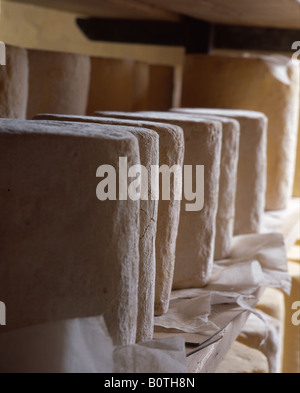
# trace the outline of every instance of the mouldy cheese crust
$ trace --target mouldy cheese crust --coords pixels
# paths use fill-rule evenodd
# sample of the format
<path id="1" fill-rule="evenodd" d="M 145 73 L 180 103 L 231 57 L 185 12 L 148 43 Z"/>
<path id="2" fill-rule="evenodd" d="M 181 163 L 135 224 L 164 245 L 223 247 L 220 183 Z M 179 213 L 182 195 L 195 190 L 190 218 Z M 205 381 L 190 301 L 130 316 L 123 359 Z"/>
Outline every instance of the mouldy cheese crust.
<path id="1" fill-rule="evenodd" d="M 28 99 L 27 118 L 31 120 L 35 114 L 48 112 L 51 113 L 58 113 L 84 115 L 86 112 L 90 82 L 90 74 L 91 70 L 90 59 L 88 56 L 64 53 L 35 50 L 28 50 L 29 64 L 29 90 Z"/>
<path id="2" fill-rule="evenodd" d="M 235 228 L 235 235 L 258 233 L 260 232 L 265 208 L 265 201 L 267 162 L 267 129 L 268 121 L 265 115 L 259 112 L 235 110 L 211 109 L 193 109 L 185 108 L 175 110 L 184 113 L 188 113 L 199 116 L 206 114 L 218 116 L 224 116 L 235 119 L 239 122 L 241 127 L 239 157 L 237 186 L 236 203 Z"/>
<path id="3" fill-rule="evenodd" d="M 7 45 L 6 48 L 6 66 L 0 66 L 0 118 L 13 118 L 26 119 L 26 112 L 28 93 L 28 79 L 29 71 L 27 50 Z"/>
<path id="4" fill-rule="evenodd" d="M 160 201 L 158 208 L 158 215 L 156 241 L 156 273 L 155 296 L 155 315 L 162 315 L 168 311 L 174 273 L 176 242 L 177 238 L 181 203 L 173 198 L 169 201 Z M 120 125 L 128 127 L 144 127 L 154 130 L 159 136 L 159 164 L 171 167 L 174 165 L 183 165 L 184 155 L 184 140 L 182 128 L 167 124 L 151 122 L 140 119 L 136 120 L 127 120 L 115 118 L 99 117 L 83 117 L 48 115 L 39 115 L 36 119 L 53 119 L 92 122 L 103 124 Z"/>
<path id="5" fill-rule="evenodd" d="M 180 289 L 194 287 L 203 287 L 209 282 L 212 270 L 214 256 L 216 215 L 218 207 L 221 151 L 222 143 L 222 126 L 220 122 L 202 119 L 188 119 L 184 115 L 168 112 L 149 112 L 131 113 L 103 112 L 102 115 L 125 118 L 151 120 L 177 125 L 183 129 L 185 142 L 185 156 L 184 165 L 204 165 L 205 169 L 205 182 L 204 186 L 205 196 L 205 201 L 204 208 L 199 212 L 187 212 L 184 207 L 186 201 L 183 202 L 180 219 L 176 251 L 176 255 L 175 272 L 173 284 L 173 289 Z"/>
<path id="6" fill-rule="evenodd" d="M 128 156 L 129 165 L 140 164 L 138 140 L 129 133 L 119 132 L 118 127 L 75 124 L 62 124 L 59 128 L 43 122 L 30 122 L 14 120 L 0 120 L 0 201 L 1 205 L 0 234 L 0 266 L 1 298 L 9 311 L 9 324 L 3 331 L 66 319 L 104 315 L 109 330 L 116 345 L 135 343 L 136 336 L 138 263 L 139 265 L 139 203 L 130 201 L 111 201 L 101 204 L 97 199 L 95 193 L 97 183 L 96 170 L 100 164 L 117 166 L 120 155 Z"/>
<path id="7" fill-rule="evenodd" d="M 253 110 L 262 112 L 269 118 L 268 139 L 267 172 L 268 178 L 266 194 L 266 210 L 282 210 L 286 208 L 288 201 L 292 194 L 292 189 L 295 164 L 296 142 L 298 129 L 299 107 L 299 65 L 292 61 L 290 57 L 277 55 L 273 56 L 268 56 L 256 54 L 237 55 L 229 51 L 225 56 L 187 55 L 186 60 L 183 85 L 182 107 L 202 107 Z"/>
<path id="8" fill-rule="evenodd" d="M 214 256 L 215 260 L 219 260 L 227 258 L 230 255 L 232 240 L 234 234 L 235 212 L 235 208 L 237 185 L 237 175 L 239 155 L 240 135 L 240 125 L 238 121 L 232 119 L 219 116 L 205 115 L 205 111 L 203 109 L 203 115 L 199 116 L 200 117 L 222 122 L 223 129 L 221 162 L 220 183 L 218 210 L 216 224 L 216 231 L 215 252 Z M 190 117 L 195 115 L 186 115 Z"/>
<path id="9" fill-rule="evenodd" d="M 154 304 L 156 265 L 155 252 L 155 243 L 157 228 L 158 201 L 153 201 L 151 197 L 151 178 L 149 175 L 148 182 L 149 197 L 148 201 L 141 200 L 140 205 L 140 236 L 139 251 L 140 255 L 139 274 L 138 299 L 137 342 L 144 342 L 149 341 L 153 338 L 154 324 Z M 118 130 L 123 130 L 126 134 L 129 132 L 136 136 L 139 142 L 141 164 L 147 169 L 149 174 L 151 173 L 151 166 L 159 164 L 159 135 L 154 131 L 136 126 L 133 122 L 128 122 L 127 126 L 122 126 L 120 121 L 106 121 L 99 118 L 76 116 L 50 115 L 40 115 L 35 118 L 41 120 L 48 120 L 58 125 L 67 122 L 79 122 L 111 125 L 111 127 L 119 125 Z"/>

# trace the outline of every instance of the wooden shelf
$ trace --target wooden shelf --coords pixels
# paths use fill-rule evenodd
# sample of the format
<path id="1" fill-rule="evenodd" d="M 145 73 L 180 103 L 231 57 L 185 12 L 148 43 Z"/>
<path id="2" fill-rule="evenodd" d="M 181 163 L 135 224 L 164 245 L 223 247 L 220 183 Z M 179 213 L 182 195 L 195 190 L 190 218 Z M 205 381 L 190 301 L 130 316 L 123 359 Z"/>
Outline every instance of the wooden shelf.
<path id="1" fill-rule="evenodd" d="M 296 0 L 210 0 L 206 1 L 200 0 L 139 0 L 140 2 L 154 5 L 170 11 L 219 24 L 227 24 L 249 26 L 294 29 L 300 29 L 300 3 Z"/>
<path id="2" fill-rule="evenodd" d="M 91 56 L 119 59 L 124 59 L 129 58 L 135 60 L 159 65 L 174 66 L 182 66 L 185 53 L 184 48 L 167 46 L 144 45 L 125 43 L 124 44 L 116 43 L 91 41 L 81 32 L 76 23 L 76 19 L 79 15 L 71 6 L 72 11 L 61 10 L 64 4 L 71 4 L 71 1 L 61 0 L 50 1 L 48 3 L 62 4 L 56 9 L 51 7 L 47 8 L 41 6 L 49 1 L 36 0 L 28 1 L 1 0 L 0 27 L 0 40 L 7 44 L 32 49 L 54 51 L 79 54 Z M 82 0 L 82 4 L 98 4 L 98 1 Z M 81 3 L 81 0 L 76 0 L 74 4 Z M 124 2 L 117 0 L 116 4 Z M 126 4 L 131 2 L 126 0 Z M 109 1 L 109 3 L 114 3 L 114 1 Z M 108 10 L 106 15 L 109 16 Z"/>
<path id="3" fill-rule="evenodd" d="M 171 11 L 168 11 L 156 6 L 137 0 L 9 0 L 16 2 L 36 5 L 53 9 L 66 11 L 77 14 L 95 17 L 107 18 L 136 19 L 154 20 L 175 21 L 179 21 L 179 16 Z"/>
<path id="4" fill-rule="evenodd" d="M 300 4 L 298 0 L 213 0 L 206 1 L 200 0 L 12 0 L 15 1 L 29 3 L 73 12 L 91 16 L 117 18 L 169 20 L 177 21 L 180 15 L 184 15 L 215 23 L 248 26 L 281 28 L 290 29 L 300 29 Z"/>

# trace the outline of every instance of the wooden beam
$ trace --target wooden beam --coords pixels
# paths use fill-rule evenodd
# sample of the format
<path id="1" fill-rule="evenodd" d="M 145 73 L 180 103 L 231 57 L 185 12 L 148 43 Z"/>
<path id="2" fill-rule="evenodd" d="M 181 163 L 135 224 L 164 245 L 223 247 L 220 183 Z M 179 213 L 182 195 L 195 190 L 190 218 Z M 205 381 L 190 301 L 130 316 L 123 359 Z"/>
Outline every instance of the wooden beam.
<path id="1" fill-rule="evenodd" d="M 46 7 L 94 17 L 113 18 L 123 18 L 153 20 L 178 21 L 179 20 L 179 16 L 172 12 L 164 10 L 154 5 L 149 4 L 137 1 L 138 0 L 10 0 L 17 2 L 38 5 L 42 7 Z"/>
<path id="2" fill-rule="evenodd" d="M 52 9 L 48 9 L 30 4 L 20 3 L 9 0 L 2 0 L 0 20 L 0 40 L 7 44 L 32 49 L 45 50 L 81 54 L 90 56 L 120 59 L 126 58 L 158 65 L 175 66 L 182 66 L 184 59 L 184 48 L 176 47 L 148 45 L 126 44 L 90 41 L 81 31 L 76 24 L 77 15 L 69 12 Z"/>
<path id="3" fill-rule="evenodd" d="M 138 0 L 139 2 L 154 5 L 162 8 L 166 10 L 220 24 L 242 25 L 247 26 L 268 27 L 294 29 L 300 29 L 300 2 L 297 0 L 205 0 Z"/>
<path id="4" fill-rule="evenodd" d="M 79 26 L 89 39 L 93 41 L 98 41 L 154 45 L 165 46 L 184 47 L 187 53 L 209 53 L 212 48 L 212 38 L 213 26 L 212 24 L 195 19 L 184 17 L 181 22 L 157 21 L 150 21 L 128 20 L 97 18 L 78 18 L 77 22 Z"/>
<path id="5" fill-rule="evenodd" d="M 292 44 L 296 41 L 300 40 L 300 30 L 285 30 L 273 28 L 263 28 L 243 26 L 214 25 L 214 49 L 229 49 L 245 51 L 262 51 L 279 53 L 277 52 L 292 52 Z"/>

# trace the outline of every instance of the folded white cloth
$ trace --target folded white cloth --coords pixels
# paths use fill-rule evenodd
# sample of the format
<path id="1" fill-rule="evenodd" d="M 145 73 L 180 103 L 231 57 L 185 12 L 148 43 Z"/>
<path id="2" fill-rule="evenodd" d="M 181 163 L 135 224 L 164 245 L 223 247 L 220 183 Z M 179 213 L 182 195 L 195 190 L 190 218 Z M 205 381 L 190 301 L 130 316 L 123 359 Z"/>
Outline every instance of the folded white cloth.
<path id="1" fill-rule="evenodd" d="M 122 347 L 114 347 L 102 316 L 94 318 L 65 320 L 59 322 L 36 326 L 7 333 L 0 334 L 0 373 L 146 373 L 186 373 L 187 371 L 184 339 L 179 337 L 163 340 L 155 340 L 149 343 Z"/>
<path id="2" fill-rule="evenodd" d="M 260 350 L 266 357 L 269 363 L 270 373 L 281 373 L 282 365 L 282 359 L 283 345 L 282 337 L 283 333 L 282 328 L 282 324 L 277 320 L 260 311 L 257 312 L 262 315 L 262 319 L 259 319 L 256 315 L 252 314 L 249 318 L 238 339 L 238 341 L 252 348 Z"/>

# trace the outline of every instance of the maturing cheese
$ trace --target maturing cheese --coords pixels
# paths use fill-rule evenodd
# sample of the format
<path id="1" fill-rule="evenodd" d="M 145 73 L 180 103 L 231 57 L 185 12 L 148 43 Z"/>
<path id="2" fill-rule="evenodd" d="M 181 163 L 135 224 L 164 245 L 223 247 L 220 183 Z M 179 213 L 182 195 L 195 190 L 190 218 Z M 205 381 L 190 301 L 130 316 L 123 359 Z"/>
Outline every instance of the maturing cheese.
<path id="1" fill-rule="evenodd" d="M 230 254 L 235 222 L 235 207 L 237 187 L 237 177 L 239 156 L 240 136 L 240 125 L 236 120 L 223 117 L 211 116 L 206 116 L 204 111 L 202 117 L 221 122 L 223 127 L 222 150 L 221 162 L 220 181 L 219 199 L 216 223 L 216 231 L 215 252 L 214 256 L 215 260 L 219 260 L 227 258 Z M 174 109 L 175 112 L 181 110 Z"/>
<path id="2" fill-rule="evenodd" d="M 0 66 L 0 118 L 15 118 L 24 119 L 26 118 L 26 114 L 28 91 L 28 75 L 29 71 L 28 66 L 28 59 L 27 50 L 7 45 L 6 48 L 6 66 Z"/>
<path id="3" fill-rule="evenodd" d="M 294 177 L 296 150 L 296 140 L 298 129 L 299 107 L 299 67 L 296 63 L 292 62 L 290 57 L 278 56 L 248 55 L 237 55 L 229 51 L 227 56 L 187 55 L 184 74 L 182 107 L 201 107 L 249 110 L 263 112 L 269 119 L 268 142 L 268 179 L 266 195 L 266 210 L 277 210 L 286 209 L 288 201 L 292 194 L 292 188 Z"/>
<path id="4" fill-rule="evenodd" d="M 147 108 L 149 77 L 149 68 L 148 64 L 134 61 L 135 60 L 96 58 L 91 58 L 92 67 L 91 72 L 91 80 L 87 114 L 91 115 L 97 110 L 122 110 L 126 111 L 139 110 L 145 110 Z"/>
<path id="5" fill-rule="evenodd" d="M 9 322 L 3 331 L 67 319 L 104 315 L 110 333 L 116 345 L 135 343 L 136 339 L 138 276 L 139 262 L 139 237 L 140 201 L 99 201 L 96 196 L 97 179 L 96 172 L 99 165 L 112 165 L 118 174 L 119 157 L 127 157 L 129 167 L 140 163 L 138 140 L 131 134 L 125 133 L 116 126 L 105 126 L 75 123 L 53 126 L 44 122 L 0 120 L 0 201 L 1 205 L 0 222 L 0 269 L 1 299 L 9 311 Z"/>
<path id="6" fill-rule="evenodd" d="M 141 200 L 140 213 L 140 242 L 139 247 L 140 255 L 138 305 L 137 342 L 144 342 L 149 341 L 153 338 L 154 324 L 154 314 L 156 266 L 155 244 L 156 240 L 157 228 L 158 201 L 152 200 L 151 188 L 151 177 L 148 175 L 148 189 L 149 195 L 148 200 Z M 159 136 L 156 130 L 158 129 L 161 134 L 168 134 L 168 129 L 163 125 L 161 126 L 145 122 L 142 124 L 138 122 L 107 119 L 102 119 L 98 117 L 93 117 L 54 115 L 40 115 L 35 117 L 38 120 L 49 120 L 65 122 L 76 122 L 105 124 L 113 126 L 117 125 L 124 126 L 119 128 L 127 132 L 128 128 L 138 138 L 140 151 L 141 163 L 147 170 L 150 175 L 152 165 L 159 165 Z M 164 241 L 167 242 L 167 236 L 164 236 Z M 157 270 L 161 270 L 158 265 Z M 148 127 L 147 131 L 144 127 Z M 150 128 L 154 129 L 151 132 Z"/>
<path id="7" fill-rule="evenodd" d="M 156 240 L 156 277 L 155 300 L 155 315 L 159 316 L 168 312 L 174 274 L 176 246 L 180 214 L 180 210 L 181 202 L 174 199 L 174 195 L 171 193 L 171 199 L 163 201 L 160 197 L 158 212 L 157 233 Z M 180 127 L 173 125 L 146 121 L 141 118 L 136 120 L 128 120 L 122 119 L 122 113 L 118 113 L 117 117 L 121 117 L 113 120 L 108 120 L 107 118 L 99 119 L 99 121 L 111 122 L 118 124 L 139 126 L 149 128 L 155 131 L 159 134 L 159 162 L 160 166 L 167 165 L 170 169 L 174 166 L 183 166 L 184 156 L 184 138 L 183 131 Z M 171 177 L 171 189 L 173 189 L 174 179 Z"/>
<path id="8" fill-rule="evenodd" d="M 198 185 L 204 193 L 204 208 L 199 211 L 187 211 L 187 205 L 192 202 L 183 197 L 176 251 L 175 271 L 173 285 L 173 289 L 180 289 L 198 287 L 203 287 L 209 282 L 213 266 L 216 225 L 216 218 L 218 207 L 221 151 L 222 145 L 222 126 L 220 122 L 204 119 L 195 119 L 179 114 L 168 112 L 151 112 L 129 113 L 103 112 L 103 115 L 117 117 L 150 120 L 172 124 L 182 127 L 185 141 L 185 154 L 184 165 L 192 167 L 193 171 L 193 193 L 196 189 L 196 180 Z M 205 167 L 204 188 L 200 178 L 195 175 L 197 165 Z"/>
<path id="9" fill-rule="evenodd" d="M 235 342 L 217 370 L 216 374 L 268 374 L 269 370 L 268 363 L 266 357 L 258 350 L 247 347 L 247 346 L 237 342 Z"/>
<path id="10" fill-rule="evenodd" d="M 27 116 L 28 119 L 32 119 L 37 113 L 54 113 L 80 115 L 85 115 L 86 111 L 90 81 L 90 58 L 82 55 L 33 50 L 28 50 L 30 71 L 29 74 L 29 90 Z"/>
<path id="11" fill-rule="evenodd" d="M 147 110 L 154 111 L 164 111 L 169 110 L 169 108 L 173 106 L 173 96 L 175 88 L 175 68 L 170 66 L 156 65 L 149 65 L 149 76 L 148 95 Z"/>
<path id="12" fill-rule="evenodd" d="M 235 235 L 251 234 L 260 232 L 265 208 L 266 172 L 267 158 L 266 159 L 267 145 L 267 119 L 262 113 L 249 111 L 214 109 L 180 109 L 179 111 L 196 115 L 208 114 L 216 116 L 222 116 L 232 118 L 239 121 L 241 128 L 237 186 L 235 224 Z"/>

